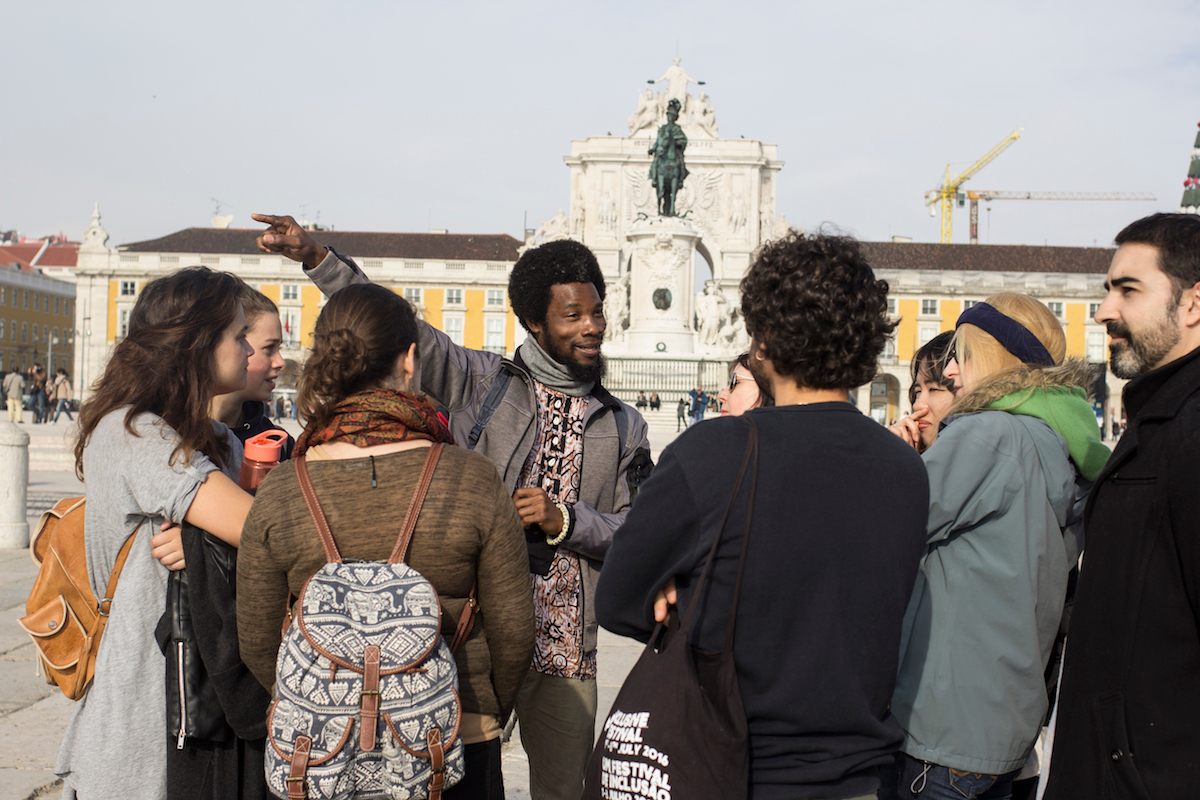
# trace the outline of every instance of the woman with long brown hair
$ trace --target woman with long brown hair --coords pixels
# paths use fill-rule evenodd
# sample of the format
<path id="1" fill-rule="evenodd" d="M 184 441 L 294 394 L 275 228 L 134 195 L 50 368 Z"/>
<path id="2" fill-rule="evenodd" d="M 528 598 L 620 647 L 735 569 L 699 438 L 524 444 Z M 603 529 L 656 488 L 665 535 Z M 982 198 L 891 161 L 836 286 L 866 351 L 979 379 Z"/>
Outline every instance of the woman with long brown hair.
<path id="1" fill-rule="evenodd" d="M 159 531 L 186 521 L 236 546 L 251 500 L 232 479 L 241 461 L 240 446 L 227 428 L 209 421 L 209 402 L 214 395 L 239 389 L 245 382 L 248 355 L 245 317 L 238 298 L 244 284 L 235 276 L 194 266 L 148 283 L 131 312 L 127 336 L 114 347 L 111 358 L 80 412 L 80 432 L 75 451 L 77 473 L 85 483 L 88 501 L 85 514 L 87 557 L 92 588 L 101 598 L 120 548 L 132 531 L 135 537 L 113 600 L 111 615 L 97 659 L 94 682 L 75 708 L 59 753 L 56 771 L 65 780 L 64 798 L 136 798 L 148 800 L 166 797 L 164 658 L 155 641 L 155 628 L 165 607 L 167 572 L 158 559 L 177 566 L 182 557 L 179 538 Z"/>
<path id="2" fill-rule="evenodd" d="M 381 561 L 388 559 L 432 446 L 451 443 L 451 435 L 427 397 L 410 390 L 417 367 L 417 323 L 411 306 L 395 293 L 374 284 L 354 284 L 334 293 L 320 314 L 300 384 L 299 404 L 306 423 L 292 459 L 275 468 L 261 485 L 245 527 L 239 558 L 237 599 L 241 653 L 247 665 L 266 688 L 274 685 L 282 624 L 289 602 L 328 559 L 299 487 L 296 462 L 303 462 L 339 553 L 346 560 Z M 513 504 L 491 461 L 458 446 L 443 448 L 413 532 L 406 562 L 433 584 L 444 610 L 442 633 L 448 643 L 474 585 L 480 611 L 472 630 L 455 654 L 462 715 L 457 731 L 464 746 L 465 777 L 443 798 L 503 798 L 499 738 L 531 659 L 534 633 L 533 606 L 524 533 Z"/>

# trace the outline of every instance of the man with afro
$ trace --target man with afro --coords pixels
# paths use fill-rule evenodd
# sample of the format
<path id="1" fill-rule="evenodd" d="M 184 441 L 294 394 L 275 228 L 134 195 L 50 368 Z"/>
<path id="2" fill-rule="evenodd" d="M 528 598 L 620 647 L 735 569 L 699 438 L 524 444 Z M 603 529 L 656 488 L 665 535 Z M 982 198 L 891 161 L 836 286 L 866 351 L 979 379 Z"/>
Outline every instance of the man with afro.
<path id="1" fill-rule="evenodd" d="M 442 332 L 420 321 L 420 388 L 450 410 L 450 428 L 458 444 L 475 449 L 493 461 L 510 491 L 526 532 L 534 600 L 536 629 L 533 662 L 515 704 L 528 761 L 533 800 L 578 800 L 593 744 L 597 698 L 596 675 L 597 634 L 594 595 L 604 557 L 640 486 L 652 467 L 645 419 L 602 387 L 605 364 L 601 350 L 606 324 L 603 308 L 605 282 L 594 254 L 581 243 L 560 239 L 526 251 L 512 268 L 508 290 L 514 313 L 529 335 L 511 358 L 456 345 Z M 327 297 L 348 284 L 369 280 L 352 260 L 320 244 L 290 216 L 254 215 L 271 227 L 259 237 L 259 248 L 295 259 Z M 504 708 L 481 732 L 497 741 L 486 769 L 494 785 L 500 785 L 499 733 L 507 712 Z"/>

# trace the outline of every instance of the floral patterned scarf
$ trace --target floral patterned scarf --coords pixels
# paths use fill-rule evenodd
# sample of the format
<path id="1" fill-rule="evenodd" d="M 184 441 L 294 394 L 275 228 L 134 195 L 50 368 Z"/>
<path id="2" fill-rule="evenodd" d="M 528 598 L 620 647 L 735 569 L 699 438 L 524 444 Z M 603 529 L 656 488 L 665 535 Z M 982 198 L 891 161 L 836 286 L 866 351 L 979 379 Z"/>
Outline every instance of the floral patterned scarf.
<path id="1" fill-rule="evenodd" d="M 348 396 L 337 405 L 329 422 L 320 430 L 306 429 L 297 440 L 294 456 L 302 455 L 308 448 L 334 441 L 345 441 L 359 447 L 365 447 L 417 439 L 422 439 L 453 444 L 453 438 L 445 423 L 427 397 L 422 394 L 384 389 L 372 389 Z"/>

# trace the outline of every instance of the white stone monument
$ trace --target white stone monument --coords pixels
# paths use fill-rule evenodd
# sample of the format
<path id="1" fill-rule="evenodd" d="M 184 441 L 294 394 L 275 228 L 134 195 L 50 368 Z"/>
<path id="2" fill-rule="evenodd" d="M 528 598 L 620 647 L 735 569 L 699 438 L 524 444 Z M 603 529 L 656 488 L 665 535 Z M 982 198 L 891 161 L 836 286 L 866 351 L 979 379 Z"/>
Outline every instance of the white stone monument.
<path id="1" fill-rule="evenodd" d="M 652 88 L 643 89 L 627 122 L 629 135 L 592 137 L 574 141 L 566 160 L 570 173 L 570 209 L 545 222 L 527 245 L 569 236 L 588 245 L 597 256 L 609 287 L 606 309 L 610 327 L 604 351 L 612 358 L 728 359 L 747 345 L 739 314 L 738 285 L 757 247 L 789 229 L 775 209 L 775 182 L 782 165 L 775 146 L 747 138 L 720 138 L 712 99 L 705 90 L 696 96 L 688 87 L 698 83 L 676 58 Z M 685 158 L 689 174 L 676 198 L 677 217 L 658 217 L 655 191 L 648 176 L 651 160 L 649 152 L 670 99 L 678 99 L 682 107 L 678 122 L 688 138 Z M 699 280 L 695 278 L 697 256 L 701 264 Z"/>

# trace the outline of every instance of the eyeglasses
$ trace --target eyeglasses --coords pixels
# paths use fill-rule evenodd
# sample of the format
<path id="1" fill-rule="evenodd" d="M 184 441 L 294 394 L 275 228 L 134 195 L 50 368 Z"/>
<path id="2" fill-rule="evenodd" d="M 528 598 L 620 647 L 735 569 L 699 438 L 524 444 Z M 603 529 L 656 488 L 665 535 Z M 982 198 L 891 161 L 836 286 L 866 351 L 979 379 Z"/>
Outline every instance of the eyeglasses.
<path id="1" fill-rule="evenodd" d="M 732 393 L 736 388 L 739 382 L 753 381 L 753 378 L 741 377 L 737 376 L 735 372 L 730 375 L 730 381 L 727 389 Z"/>

